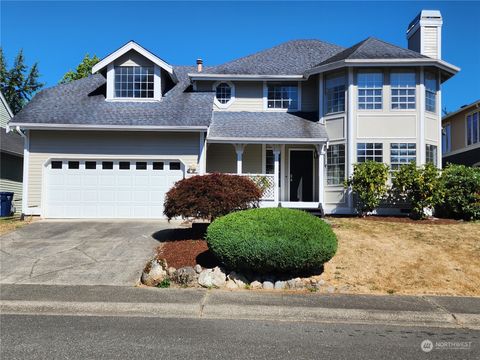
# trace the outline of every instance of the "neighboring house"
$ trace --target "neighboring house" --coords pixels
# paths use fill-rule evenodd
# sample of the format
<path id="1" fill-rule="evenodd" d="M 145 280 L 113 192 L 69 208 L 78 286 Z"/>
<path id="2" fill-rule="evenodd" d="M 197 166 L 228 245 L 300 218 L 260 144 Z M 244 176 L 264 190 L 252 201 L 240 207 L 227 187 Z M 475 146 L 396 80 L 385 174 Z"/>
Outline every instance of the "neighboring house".
<path id="1" fill-rule="evenodd" d="M 317 40 L 295 40 L 215 67 L 204 67 L 200 59 L 195 67 L 173 66 L 132 41 L 107 56 L 93 68 L 94 76 L 41 91 L 12 121 L 12 126 L 19 126 L 27 135 L 24 212 L 52 218 L 162 218 L 164 194 L 176 181 L 192 174 L 219 172 L 262 176 L 270 183 L 261 205 L 306 208 L 323 208 L 326 213 L 353 213 L 352 196 L 343 189 L 344 179 L 352 174 L 354 163 L 370 160 L 386 162 L 394 170 L 411 160 L 420 165 L 430 160 L 441 166 L 441 100 L 440 85 L 460 70 L 441 59 L 441 14 L 437 11 L 423 11 L 408 27 L 409 50 L 370 37 L 347 49 Z"/>
<path id="2" fill-rule="evenodd" d="M 480 167 L 480 99 L 470 104 L 463 106 L 458 110 L 445 116 L 442 120 L 442 142 L 443 164 L 444 166 L 449 163 L 461 164 L 469 166 Z"/>
<path id="3" fill-rule="evenodd" d="M 0 123 L 1 127 L 0 132 L 0 148 L 1 152 L 0 169 L 0 192 L 14 192 L 14 199 L 13 204 L 16 214 L 21 214 L 22 210 L 22 188 L 23 166 L 23 140 L 21 136 L 12 132 L 7 133 L 8 121 L 14 116 L 2 93 L 0 91 Z"/>

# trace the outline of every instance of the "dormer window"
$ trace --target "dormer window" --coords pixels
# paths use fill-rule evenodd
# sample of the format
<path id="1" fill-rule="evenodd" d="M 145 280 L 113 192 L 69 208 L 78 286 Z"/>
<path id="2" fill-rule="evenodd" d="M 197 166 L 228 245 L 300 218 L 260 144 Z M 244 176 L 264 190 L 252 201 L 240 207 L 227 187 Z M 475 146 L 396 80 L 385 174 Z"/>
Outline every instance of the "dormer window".
<path id="1" fill-rule="evenodd" d="M 217 82 L 213 85 L 213 89 L 215 92 L 215 97 L 214 101 L 218 108 L 225 108 L 229 107 L 235 98 L 235 88 L 233 83 L 228 81 L 223 81 L 221 82 Z"/>
<path id="2" fill-rule="evenodd" d="M 115 98 L 154 98 L 154 72 L 153 67 L 137 66 L 119 66 L 115 68 Z"/>

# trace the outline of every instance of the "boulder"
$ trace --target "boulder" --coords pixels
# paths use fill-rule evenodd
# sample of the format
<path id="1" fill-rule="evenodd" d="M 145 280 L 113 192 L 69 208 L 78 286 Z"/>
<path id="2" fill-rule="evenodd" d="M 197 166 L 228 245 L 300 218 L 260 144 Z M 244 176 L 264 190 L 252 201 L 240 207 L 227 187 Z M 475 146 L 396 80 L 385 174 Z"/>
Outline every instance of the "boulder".
<path id="1" fill-rule="evenodd" d="M 159 262 L 154 258 L 146 268 L 142 274 L 141 281 L 142 283 L 148 286 L 155 286 L 168 276 L 167 272 L 162 265 L 164 264 Z"/>
<path id="2" fill-rule="evenodd" d="M 226 282 L 226 276 L 224 272 L 218 267 L 212 269 L 207 269 L 203 270 L 199 275 L 198 279 L 198 283 L 202 286 L 207 288 L 214 287 L 219 288 L 225 286 Z"/>
<path id="3" fill-rule="evenodd" d="M 284 281 L 276 281 L 274 287 L 275 290 L 281 290 L 285 289 L 286 285 L 286 282 Z"/>
<path id="4" fill-rule="evenodd" d="M 168 275 L 171 277 L 173 277 L 176 271 L 177 270 L 173 267 L 169 267 L 167 271 Z"/>
<path id="5" fill-rule="evenodd" d="M 295 279 L 291 279 L 287 281 L 286 282 L 286 288 L 291 289 L 295 289 L 296 287 L 296 283 Z"/>
<path id="6" fill-rule="evenodd" d="M 234 281 L 237 285 L 240 288 L 244 288 L 248 283 L 248 281 L 246 277 L 241 274 L 240 274 L 233 271 L 226 277 L 230 280 Z"/>
<path id="7" fill-rule="evenodd" d="M 268 289 L 266 290 L 274 289 L 274 284 L 270 281 L 264 281 L 263 284 L 263 289 Z"/>
<path id="8" fill-rule="evenodd" d="M 228 289 L 237 289 L 240 287 L 234 282 L 236 281 L 231 280 L 227 280 L 225 287 Z"/>
<path id="9" fill-rule="evenodd" d="M 256 280 L 250 283 L 250 288 L 255 290 L 263 288 L 262 287 L 262 283 L 259 281 Z"/>
<path id="10" fill-rule="evenodd" d="M 198 264 L 194 266 L 194 270 L 195 270 L 197 274 L 201 274 L 199 273 L 203 270 L 202 269 L 201 265 Z"/>
<path id="11" fill-rule="evenodd" d="M 193 267 L 183 267 L 175 271 L 172 278 L 173 281 L 180 285 L 189 286 L 195 284 L 197 280 L 198 275 L 196 272 Z"/>

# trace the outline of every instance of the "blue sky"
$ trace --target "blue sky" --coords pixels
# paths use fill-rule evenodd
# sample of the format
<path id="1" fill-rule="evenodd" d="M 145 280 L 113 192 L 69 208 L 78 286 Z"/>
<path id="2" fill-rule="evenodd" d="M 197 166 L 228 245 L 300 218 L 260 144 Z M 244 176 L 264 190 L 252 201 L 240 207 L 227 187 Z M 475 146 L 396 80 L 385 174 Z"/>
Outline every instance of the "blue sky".
<path id="1" fill-rule="evenodd" d="M 348 47 L 369 36 L 373 36 L 400 46 L 406 47 L 405 31 L 408 24 L 421 9 L 439 9 L 444 17 L 443 36 L 443 59 L 462 68 L 460 73 L 443 85 L 443 103 L 449 111 L 480 98 L 480 33 L 479 26 L 480 2 L 433 2 L 391 2 L 272 2 L 199 2 L 140 2 L 114 1 L 102 2 L 84 1 L 42 2 L 5 1 L 1 0 L 1 44 L 10 65 L 19 49 L 23 47 L 28 63 L 39 62 L 42 80 L 48 86 L 55 85 L 66 71 L 76 66 L 86 53 L 96 54 L 101 58 L 132 39 L 172 64 L 193 65 L 198 57 L 203 58 L 205 65 L 214 65 L 267 48 L 291 39 L 318 39 Z"/>

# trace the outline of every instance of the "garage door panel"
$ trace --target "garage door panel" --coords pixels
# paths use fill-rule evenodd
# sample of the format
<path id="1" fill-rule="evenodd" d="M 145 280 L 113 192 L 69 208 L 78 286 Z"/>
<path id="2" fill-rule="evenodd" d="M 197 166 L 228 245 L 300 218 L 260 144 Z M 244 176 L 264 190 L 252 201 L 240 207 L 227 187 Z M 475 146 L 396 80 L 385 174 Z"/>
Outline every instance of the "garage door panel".
<path id="1" fill-rule="evenodd" d="M 102 160 L 97 160 L 97 167 L 93 169 L 87 169 L 82 165 L 84 160 L 80 160 L 80 169 L 69 169 L 64 165 L 63 169 L 55 169 L 47 168 L 46 191 L 46 217 L 55 218 L 163 218 L 163 206 L 165 194 L 175 182 L 183 178 L 183 172 L 178 170 L 153 170 L 151 163 L 147 161 L 147 170 L 136 169 L 135 161 L 130 161 L 130 169 L 119 169 L 119 164 L 114 162 L 114 169 L 102 169 Z"/>

